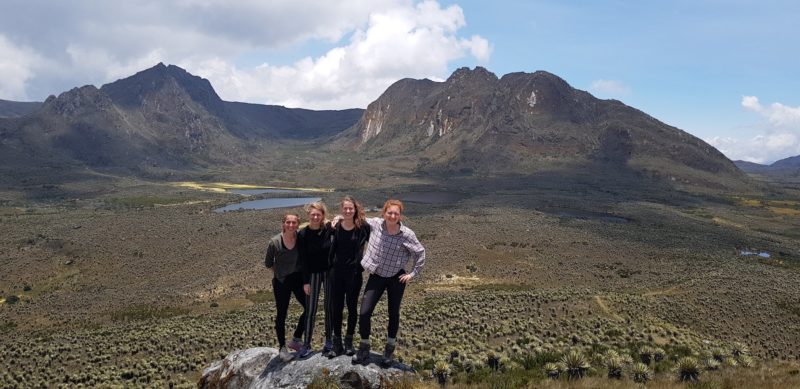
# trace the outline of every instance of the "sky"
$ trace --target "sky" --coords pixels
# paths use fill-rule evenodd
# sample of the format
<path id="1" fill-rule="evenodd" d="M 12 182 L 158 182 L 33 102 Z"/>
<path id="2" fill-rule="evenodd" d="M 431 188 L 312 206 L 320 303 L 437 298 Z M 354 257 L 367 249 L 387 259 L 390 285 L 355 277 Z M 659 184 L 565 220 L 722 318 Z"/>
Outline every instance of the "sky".
<path id="1" fill-rule="evenodd" d="M 732 159 L 765 163 L 800 154 L 800 46 L 800 1 L 692 0 L 651 1 L 505 0 L 485 1 L 433 0 L 288 0 L 135 0 L 120 2 L 93 0 L 4 0 L 0 5 L 0 100 L 43 101 L 47 96 L 88 84 L 99 86 L 133 74 L 161 62 L 176 65 L 209 80 L 223 100 L 319 109 L 365 108 L 396 80 L 409 77 L 444 81 L 456 68 L 482 66 L 499 76 L 513 72 L 549 71 L 599 98 L 619 100 L 708 142 Z"/>

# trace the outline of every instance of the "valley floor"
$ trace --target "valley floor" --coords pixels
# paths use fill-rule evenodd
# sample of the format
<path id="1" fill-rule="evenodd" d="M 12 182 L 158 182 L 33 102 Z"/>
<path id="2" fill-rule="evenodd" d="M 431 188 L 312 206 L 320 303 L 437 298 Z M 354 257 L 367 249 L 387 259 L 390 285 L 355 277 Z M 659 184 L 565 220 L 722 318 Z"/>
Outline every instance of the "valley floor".
<path id="1" fill-rule="evenodd" d="M 786 377 L 796 377 L 800 346 L 800 200 L 788 192 L 765 194 L 699 194 L 664 186 L 640 186 L 624 179 L 599 185 L 592 176 L 543 176 L 500 179 L 455 178 L 434 185 L 435 178 L 410 176 L 389 182 L 374 178 L 362 186 L 338 184 L 339 191 L 319 194 L 331 206 L 347 191 L 372 208 L 389 197 L 433 191 L 458 194 L 454 203 L 407 203 L 406 221 L 427 248 L 428 260 L 422 277 L 408 287 L 401 326 L 399 356 L 422 371 L 429 371 L 437 361 L 447 361 L 459 386 L 467 385 L 470 371 L 484 371 L 488 357 L 495 355 L 507 371 L 535 370 L 530 382 L 544 379 L 543 363 L 557 361 L 568 350 L 580 350 L 592 364 L 594 377 L 604 376 L 603 357 L 611 350 L 639 361 L 643 347 L 663 351 L 664 362 L 650 366 L 658 380 L 672 383 L 678 358 L 691 355 L 707 366 L 713 358 L 723 362 L 723 372 L 737 363 L 731 351 L 745 344 L 757 367 L 782 365 Z M 0 387 L 23 386 L 161 384 L 193 385 L 203 367 L 237 349 L 274 344 L 271 273 L 262 266 L 267 239 L 278 232 L 281 210 L 216 213 L 212 209 L 237 200 L 234 195 L 131 180 L 82 196 L 70 196 L 57 200 L 32 199 L 13 189 L 5 190 L 0 215 L 0 330 Z M 375 315 L 376 344 L 384 341 L 385 305 Z M 743 256 L 742 251 L 770 254 Z M 302 186 L 326 186 L 317 181 Z"/>

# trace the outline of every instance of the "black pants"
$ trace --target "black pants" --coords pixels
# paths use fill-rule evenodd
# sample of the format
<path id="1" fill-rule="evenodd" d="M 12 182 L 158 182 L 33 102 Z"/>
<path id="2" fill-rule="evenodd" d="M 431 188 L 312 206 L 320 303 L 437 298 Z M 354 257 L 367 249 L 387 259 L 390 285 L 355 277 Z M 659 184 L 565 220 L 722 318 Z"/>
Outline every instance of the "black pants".
<path id="1" fill-rule="evenodd" d="M 361 269 L 357 268 L 333 268 L 329 274 L 329 281 L 331 284 L 331 323 L 334 336 L 340 338 L 342 337 L 343 312 L 346 302 L 348 312 L 347 321 L 346 335 L 351 337 L 354 335 L 358 318 L 358 300 L 363 278 Z"/>
<path id="2" fill-rule="evenodd" d="M 359 315 L 359 333 L 362 340 L 368 339 L 371 332 L 371 318 L 375 308 L 385 290 L 388 296 L 388 314 L 389 318 L 388 331 L 388 338 L 396 338 L 399 329 L 400 313 L 400 306 L 406 284 L 399 281 L 399 277 L 406 272 L 402 270 L 392 277 L 382 277 L 374 274 L 370 274 L 365 288 Z"/>
<path id="3" fill-rule="evenodd" d="M 275 328 L 280 348 L 286 345 L 285 332 L 285 323 L 292 293 L 303 308 L 303 312 L 298 321 L 294 334 L 294 338 L 301 338 L 303 334 L 306 312 L 305 294 L 303 290 L 303 279 L 302 274 L 298 272 L 287 276 L 283 281 L 279 281 L 277 278 L 273 278 L 272 283 L 277 313 L 275 320 Z"/>
<path id="4" fill-rule="evenodd" d="M 310 295 L 306 295 L 306 304 L 307 310 L 305 328 L 305 345 L 311 345 L 316 318 L 316 314 L 318 306 L 319 297 L 323 287 L 325 288 L 324 313 L 324 336 L 326 341 L 330 340 L 331 334 L 330 297 L 330 282 L 328 282 L 328 276 L 325 271 L 320 273 L 311 273 L 310 287 L 311 291 Z"/>

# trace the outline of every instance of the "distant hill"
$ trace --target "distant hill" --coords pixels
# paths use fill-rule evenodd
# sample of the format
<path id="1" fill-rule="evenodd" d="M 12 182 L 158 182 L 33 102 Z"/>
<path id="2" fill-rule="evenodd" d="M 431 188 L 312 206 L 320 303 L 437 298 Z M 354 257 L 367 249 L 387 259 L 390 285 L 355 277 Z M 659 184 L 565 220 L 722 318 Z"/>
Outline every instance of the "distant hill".
<path id="1" fill-rule="evenodd" d="M 770 169 L 770 165 L 766 165 L 747 161 L 739 160 L 735 160 L 734 163 L 739 169 L 746 173 L 762 173 L 767 171 Z"/>
<path id="2" fill-rule="evenodd" d="M 44 169 L 68 170 L 82 167 L 119 169 L 134 174 L 153 169 L 190 170 L 216 165 L 239 165 L 251 159 L 256 144 L 282 142 L 288 140 L 317 140 L 326 138 L 351 126 L 360 118 L 364 110 L 320 111 L 222 101 L 208 81 L 193 75 L 176 66 L 160 64 L 131 76 L 99 87 L 89 85 L 73 89 L 56 96 L 51 96 L 37 109 L 26 116 L 0 119 L 0 164 L 8 175 L 20 174 L 21 170 Z"/>
<path id="3" fill-rule="evenodd" d="M 356 143 L 359 151 L 372 155 L 417 155 L 420 159 L 419 170 L 431 172 L 496 172 L 527 173 L 554 162 L 610 166 L 640 174 L 717 186 L 740 182 L 746 178 L 733 163 L 717 150 L 700 139 L 615 100 L 600 100 L 586 92 L 573 88 L 560 78 L 544 71 L 508 74 L 499 79 L 484 68 L 478 67 L 473 70 L 465 68 L 456 70 L 444 83 L 427 80 L 403 79 L 390 86 L 377 100 L 370 104 L 357 124 L 341 134 L 338 141 L 340 146 Z"/>
<path id="4" fill-rule="evenodd" d="M 0 118 L 13 118 L 23 116 L 35 110 L 40 107 L 42 103 L 38 102 L 21 102 L 4 100 L 0 99 Z"/>
<path id="5" fill-rule="evenodd" d="M 770 165 L 771 168 L 776 169 L 791 169 L 795 170 L 800 169 L 800 155 L 786 158 L 777 161 Z"/>
<path id="6" fill-rule="evenodd" d="M 760 178 L 770 182 L 777 183 L 782 185 L 791 183 L 796 186 L 800 179 L 800 155 L 797 156 L 789 157 L 773 162 L 772 164 L 766 165 L 744 161 L 735 161 L 736 164 L 743 172 L 756 175 Z"/>

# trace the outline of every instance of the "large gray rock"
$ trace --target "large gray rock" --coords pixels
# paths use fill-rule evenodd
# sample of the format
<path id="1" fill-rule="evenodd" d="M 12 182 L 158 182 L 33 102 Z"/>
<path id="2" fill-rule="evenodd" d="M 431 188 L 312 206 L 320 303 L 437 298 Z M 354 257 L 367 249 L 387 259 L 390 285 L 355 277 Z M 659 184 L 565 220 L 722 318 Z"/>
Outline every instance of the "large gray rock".
<path id="1" fill-rule="evenodd" d="M 397 363 L 386 369 L 379 366 L 379 356 L 373 353 L 367 365 L 352 365 L 351 357 L 345 356 L 329 359 L 317 352 L 306 358 L 284 362 L 277 358 L 279 351 L 273 348 L 262 347 L 234 351 L 222 360 L 213 362 L 211 366 L 205 369 L 202 377 L 198 383 L 198 388 L 305 388 L 317 376 L 323 375 L 326 368 L 330 379 L 336 379 L 342 388 L 379 388 L 382 380 L 397 378 L 405 374 L 416 374 L 410 367 Z"/>

